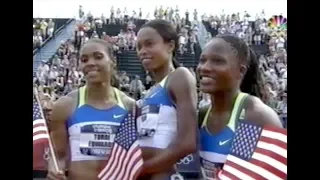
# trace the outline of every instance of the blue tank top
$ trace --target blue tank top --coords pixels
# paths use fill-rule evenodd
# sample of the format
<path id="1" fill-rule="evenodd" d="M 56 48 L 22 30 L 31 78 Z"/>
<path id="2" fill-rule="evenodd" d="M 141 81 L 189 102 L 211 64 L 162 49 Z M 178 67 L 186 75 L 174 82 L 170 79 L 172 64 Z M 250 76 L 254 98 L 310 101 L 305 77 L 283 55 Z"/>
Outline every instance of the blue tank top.
<path id="1" fill-rule="evenodd" d="M 139 101 L 141 109 L 141 115 L 137 119 L 137 126 L 138 132 L 140 136 L 139 140 L 139 144 L 142 146 L 152 147 L 159 148 L 163 149 L 167 147 L 170 143 L 176 136 L 177 130 L 177 122 L 176 109 L 171 97 L 166 86 L 168 74 L 162 81 L 151 89 L 147 96 Z"/>
<path id="2" fill-rule="evenodd" d="M 110 152 L 115 139 L 115 135 L 122 120 L 124 119 L 128 112 L 125 108 L 121 100 L 120 96 L 120 92 L 118 89 L 114 88 L 117 104 L 111 108 L 105 110 L 97 109 L 85 103 L 85 96 L 86 86 L 83 87 L 79 88 L 78 95 L 78 106 L 70 117 L 67 122 L 68 131 L 71 156 L 71 161 L 96 160 L 106 160 Z"/>
<path id="3" fill-rule="evenodd" d="M 244 93 L 239 93 L 234 104 L 229 122 L 225 128 L 217 134 L 213 134 L 208 131 L 207 126 L 207 120 L 209 116 L 211 109 L 211 105 L 207 112 L 205 117 L 204 117 L 202 125 L 200 129 L 200 151 L 199 149 L 201 172 L 204 180 L 213 180 L 217 179 L 218 173 L 222 168 L 226 160 L 227 155 L 228 155 L 231 148 L 232 141 L 235 134 L 235 127 L 238 117 L 238 111 L 242 109 L 242 105 L 244 100 L 248 95 Z"/>

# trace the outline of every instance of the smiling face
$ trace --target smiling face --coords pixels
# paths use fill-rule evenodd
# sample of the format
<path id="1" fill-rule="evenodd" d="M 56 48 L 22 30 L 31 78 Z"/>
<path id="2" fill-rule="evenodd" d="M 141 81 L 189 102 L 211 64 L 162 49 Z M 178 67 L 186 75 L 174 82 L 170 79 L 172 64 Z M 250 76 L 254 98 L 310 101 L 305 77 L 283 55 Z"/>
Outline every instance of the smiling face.
<path id="1" fill-rule="evenodd" d="M 227 42 L 221 38 L 214 38 L 206 45 L 200 57 L 199 63 L 197 67 L 197 71 L 200 77 L 200 90 L 205 93 L 209 93 L 211 94 L 217 91 L 229 91 L 233 89 L 239 82 L 241 80 L 240 65 L 236 50 Z"/>
<path id="2" fill-rule="evenodd" d="M 109 78 L 110 80 L 112 67 L 114 64 L 110 57 L 108 53 L 108 47 L 105 45 L 101 43 L 95 42 L 89 42 L 85 44 L 81 50 L 80 55 L 80 64 L 79 66 L 83 73 L 88 83 L 99 83 L 106 82 Z"/>
<path id="3" fill-rule="evenodd" d="M 152 70 L 157 69 L 167 63 L 171 59 L 172 53 L 174 49 L 174 42 L 165 42 L 164 40 L 156 30 L 150 27 L 144 27 L 138 32 L 137 39 L 138 44 L 137 45 L 137 54 L 142 63 L 143 67 L 147 70 L 150 71 L 154 71 Z"/>

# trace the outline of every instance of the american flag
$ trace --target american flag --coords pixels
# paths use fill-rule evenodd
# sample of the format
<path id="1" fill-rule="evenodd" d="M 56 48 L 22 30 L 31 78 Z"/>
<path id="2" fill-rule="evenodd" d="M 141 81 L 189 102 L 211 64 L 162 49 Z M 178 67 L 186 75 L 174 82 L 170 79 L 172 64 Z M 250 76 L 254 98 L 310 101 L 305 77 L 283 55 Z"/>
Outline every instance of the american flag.
<path id="1" fill-rule="evenodd" d="M 34 145 L 40 143 L 48 143 L 49 139 L 49 136 L 47 127 L 42 111 L 42 109 L 36 96 L 37 95 L 33 95 L 33 143 Z"/>
<path id="2" fill-rule="evenodd" d="M 141 149 L 138 143 L 138 136 L 135 121 L 135 107 L 132 114 L 129 113 L 120 125 L 118 132 L 115 137 L 115 141 L 105 168 L 99 173 L 98 178 L 102 180 L 135 180 L 139 174 L 142 168 L 143 162 Z"/>
<path id="3" fill-rule="evenodd" d="M 287 131 L 284 129 L 266 126 L 264 127 L 258 126 L 249 122 L 241 121 L 238 126 L 236 132 L 232 145 L 230 154 L 229 154 L 222 170 L 218 177 L 222 180 L 285 180 L 287 176 Z"/>

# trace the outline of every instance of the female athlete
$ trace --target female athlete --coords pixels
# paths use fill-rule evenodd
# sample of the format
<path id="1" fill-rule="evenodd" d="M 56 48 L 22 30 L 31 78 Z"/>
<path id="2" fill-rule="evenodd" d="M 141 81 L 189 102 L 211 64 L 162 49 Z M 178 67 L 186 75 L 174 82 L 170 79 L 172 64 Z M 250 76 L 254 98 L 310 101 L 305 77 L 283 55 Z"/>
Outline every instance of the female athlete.
<path id="1" fill-rule="evenodd" d="M 196 107 L 197 103 L 196 80 L 187 68 L 182 67 L 178 67 L 178 63 L 175 60 L 175 53 L 178 46 L 178 37 L 176 31 L 169 22 L 162 20 L 153 20 L 144 25 L 137 34 L 137 54 L 144 68 L 151 73 L 156 84 L 149 92 L 144 99 L 141 100 L 141 115 L 137 120 L 137 127 L 140 137 L 139 142 L 143 152 L 144 164 L 143 170 L 139 179 L 166 180 L 175 172 L 174 165 L 182 158 L 196 150 Z"/>
<path id="2" fill-rule="evenodd" d="M 211 105 L 200 109 L 199 115 L 200 129 L 200 150 L 201 170 L 202 174 L 206 180 L 211 180 L 218 179 L 217 176 L 226 160 L 226 157 L 231 147 L 231 143 L 234 136 L 235 125 L 238 120 L 242 120 L 251 121 L 259 125 L 269 125 L 277 127 L 282 127 L 280 120 L 276 113 L 259 99 L 262 95 L 262 76 L 259 71 L 259 63 L 253 51 L 247 46 L 245 42 L 234 36 L 228 35 L 214 37 L 205 47 L 201 55 L 197 70 L 200 77 L 200 90 L 211 95 Z"/>
<path id="3" fill-rule="evenodd" d="M 80 67 L 84 74 L 87 81 L 87 85 L 76 90 L 58 100 L 53 107 L 51 118 L 51 136 L 57 158 L 62 172 L 57 173 L 52 170 L 52 163 L 49 163 L 49 172 L 46 179 L 55 180 L 67 179 L 63 171 L 68 169 L 68 179 L 79 180 L 96 180 L 99 172 L 105 164 L 107 156 L 111 149 L 118 127 L 128 112 L 136 102 L 112 86 L 112 76 L 115 64 L 113 60 L 112 48 L 107 42 L 99 39 L 92 39 L 83 46 L 80 52 Z"/>

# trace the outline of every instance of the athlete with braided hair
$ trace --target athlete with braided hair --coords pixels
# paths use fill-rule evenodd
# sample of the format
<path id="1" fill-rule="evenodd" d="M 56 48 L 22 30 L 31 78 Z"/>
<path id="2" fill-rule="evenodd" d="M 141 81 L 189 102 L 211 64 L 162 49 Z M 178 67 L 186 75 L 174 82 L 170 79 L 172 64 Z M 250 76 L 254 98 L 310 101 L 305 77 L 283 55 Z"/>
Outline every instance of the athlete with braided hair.
<path id="1" fill-rule="evenodd" d="M 211 95 L 211 104 L 199 110 L 200 140 L 200 147 L 199 151 L 201 164 L 201 171 L 205 180 L 211 180 L 218 179 L 218 173 L 222 168 L 225 162 L 230 149 L 235 132 L 237 121 L 242 120 L 250 121 L 259 125 L 266 125 L 278 127 L 282 127 L 281 121 L 276 113 L 268 106 L 261 101 L 263 95 L 262 91 L 263 82 L 262 75 L 259 69 L 259 62 L 254 53 L 246 44 L 243 40 L 231 35 L 222 35 L 214 38 L 206 45 L 201 55 L 197 70 L 200 77 L 200 89 L 203 93 L 207 93 Z"/>

